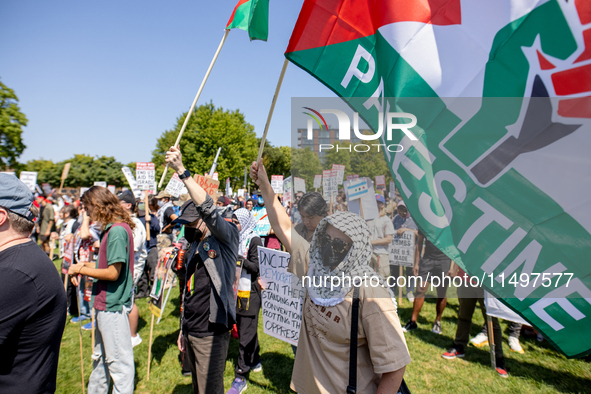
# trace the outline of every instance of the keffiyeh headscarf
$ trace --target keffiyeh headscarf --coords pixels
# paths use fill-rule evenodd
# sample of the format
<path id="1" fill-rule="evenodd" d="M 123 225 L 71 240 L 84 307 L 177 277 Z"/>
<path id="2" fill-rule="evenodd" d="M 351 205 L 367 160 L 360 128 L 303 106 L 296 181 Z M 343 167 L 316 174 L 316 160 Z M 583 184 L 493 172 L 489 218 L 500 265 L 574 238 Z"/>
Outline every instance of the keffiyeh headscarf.
<path id="1" fill-rule="evenodd" d="M 358 215 L 351 212 L 340 211 L 321 220 L 313 236 L 309 251 L 310 257 L 308 275 L 311 279 L 307 285 L 307 289 L 314 303 L 321 306 L 333 306 L 342 302 L 352 287 L 355 277 L 363 278 L 366 274 L 368 286 L 371 282 L 370 278 L 377 277 L 380 286 L 386 288 L 396 307 L 395 296 L 386 284 L 384 279 L 369 266 L 372 254 L 372 247 L 370 239 L 370 232 L 365 220 Z M 333 271 L 330 267 L 324 266 L 319 241 L 319 234 L 323 233 L 329 224 L 344 233 L 354 242 L 345 257 Z M 324 285 L 324 277 L 336 276 L 342 279 L 343 274 L 347 277 L 351 277 L 351 286 L 346 287 L 340 286 L 331 291 L 330 278 L 326 282 L 326 286 L 314 286 L 320 282 Z"/>
<path id="2" fill-rule="evenodd" d="M 252 238 L 258 235 L 253 231 L 256 227 L 256 221 L 252 213 L 248 209 L 244 208 L 240 208 L 233 213 L 237 218 L 241 226 L 241 230 L 239 234 L 239 245 L 238 254 L 243 257 L 246 258 L 250 241 Z"/>

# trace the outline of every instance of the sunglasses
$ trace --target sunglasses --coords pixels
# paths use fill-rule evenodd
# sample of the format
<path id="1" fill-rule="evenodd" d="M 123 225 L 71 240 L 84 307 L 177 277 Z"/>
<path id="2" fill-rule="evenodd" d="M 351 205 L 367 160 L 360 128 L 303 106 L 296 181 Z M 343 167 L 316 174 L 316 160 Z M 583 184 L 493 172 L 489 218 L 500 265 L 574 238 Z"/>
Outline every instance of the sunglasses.
<path id="1" fill-rule="evenodd" d="M 341 254 L 349 250 L 352 244 L 352 243 L 344 241 L 340 239 L 336 238 L 332 238 L 327 234 L 323 232 L 319 234 L 318 239 L 319 244 L 321 248 L 323 248 L 329 245 L 334 253 Z"/>

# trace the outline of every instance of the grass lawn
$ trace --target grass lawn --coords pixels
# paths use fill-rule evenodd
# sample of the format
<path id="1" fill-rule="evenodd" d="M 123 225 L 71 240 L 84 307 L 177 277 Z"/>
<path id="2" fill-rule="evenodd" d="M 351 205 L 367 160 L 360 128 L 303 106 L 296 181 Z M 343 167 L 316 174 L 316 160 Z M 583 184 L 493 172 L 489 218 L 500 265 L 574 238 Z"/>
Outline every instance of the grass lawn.
<path id="1" fill-rule="evenodd" d="M 418 329 L 405 335 L 413 362 L 406 369 L 405 379 L 412 393 L 444 392 L 449 393 L 540 393 L 555 392 L 576 393 L 591 392 L 591 363 L 580 360 L 568 360 L 557 352 L 546 342 L 539 343 L 534 339 L 520 339 L 526 353 L 520 354 L 510 352 L 505 332 L 503 347 L 510 378 L 503 379 L 490 369 L 490 358 L 487 347 L 481 349 L 469 346 L 464 359 L 446 360 L 440 356 L 452 342 L 457 322 L 458 300 L 450 298 L 442 320 L 443 335 L 439 336 L 430 332 L 435 315 L 435 305 L 432 299 L 427 299 L 418 322 Z M 140 315 L 139 331 L 143 342 L 135 348 L 136 393 L 192 393 L 190 377 L 183 377 L 180 372 L 176 342 L 179 324 L 178 286 L 173 288 L 160 325 L 154 325 L 150 381 L 147 380 L 147 358 L 151 316 L 146 299 L 138 300 Z M 263 372 L 250 374 L 247 393 L 289 393 L 293 356 L 291 346 L 262 333 L 262 317 L 259 321 L 259 337 Z M 57 393 L 81 393 L 79 334 L 78 325 L 70 323 L 68 319 L 62 341 L 57 379 Z M 228 390 L 234 377 L 233 371 L 238 355 L 238 341 L 231 339 L 225 373 L 225 386 Z M 82 331 L 85 380 L 86 385 L 92 368 L 90 331 Z M 412 304 L 405 299 L 399 309 L 400 320 L 405 323 L 411 315 Z M 478 309 L 474 315 L 471 336 L 477 335 L 484 321 Z M 505 330 L 507 325 L 502 322 L 502 326 Z"/>

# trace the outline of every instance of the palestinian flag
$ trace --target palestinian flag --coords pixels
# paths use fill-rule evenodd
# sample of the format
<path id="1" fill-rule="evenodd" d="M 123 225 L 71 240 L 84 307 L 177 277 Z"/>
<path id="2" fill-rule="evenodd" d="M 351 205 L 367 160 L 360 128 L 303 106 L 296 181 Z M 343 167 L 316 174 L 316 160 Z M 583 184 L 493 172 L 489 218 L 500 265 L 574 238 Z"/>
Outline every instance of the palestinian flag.
<path id="1" fill-rule="evenodd" d="M 251 40 L 260 40 L 267 41 L 268 35 L 268 26 L 269 0 L 239 0 L 227 24 L 226 29 L 238 28 L 247 31 Z"/>
<path id="2" fill-rule="evenodd" d="M 591 187 L 591 1 L 489 0 L 305 0 L 285 56 L 343 98 L 362 117 L 386 145 L 402 144 L 402 152 L 383 150 L 392 175 L 415 221 L 431 241 L 488 290 L 529 322 L 569 358 L 585 355 L 591 351 Z M 400 130 L 386 127 L 391 112 L 413 113 L 418 123 L 410 130 L 419 139 L 413 140 Z"/>

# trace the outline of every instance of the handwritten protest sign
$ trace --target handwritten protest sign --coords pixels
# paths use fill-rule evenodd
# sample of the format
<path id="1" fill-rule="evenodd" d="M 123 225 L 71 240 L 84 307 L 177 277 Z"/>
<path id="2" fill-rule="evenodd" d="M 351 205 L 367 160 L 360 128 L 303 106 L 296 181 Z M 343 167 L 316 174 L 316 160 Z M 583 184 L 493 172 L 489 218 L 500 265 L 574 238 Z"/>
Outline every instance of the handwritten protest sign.
<path id="1" fill-rule="evenodd" d="M 395 185 L 394 181 L 390 181 L 389 190 L 389 196 L 391 199 L 395 198 Z"/>
<path id="2" fill-rule="evenodd" d="M 265 290 L 262 291 L 262 301 L 264 333 L 293 345 L 297 345 L 301 323 L 301 315 L 303 300 L 303 290 L 299 279 L 286 270 L 290 260 L 290 254 L 268 248 L 258 247 L 260 271 L 260 279 Z"/>
<path id="3" fill-rule="evenodd" d="M 194 174 L 194 179 L 198 185 L 199 184 L 213 199 L 216 194 L 218 190 L 219 186 L 219 181 L 208 177 L 201 176 L 196 174 L 195 176 Z"/>
<path id="4" fill-rule="evenodd" d="M 394 265 L 407 267 L 411 267 L 414 265 L 415 249 L 415 233 L 412 231 L 406 231 L 400 236 L 394 236 L 392 242 L 389 247 L 389 261 L 390 265 Z"/>
<path id="5" fill-rule="evenodd" d="M 322 176 L 323 194 L 324 199 L 329 200 L 331 196 L 331 184 L 330 182 L 331 170 L 323 170 Z"/>
<path id="6" fill-rule="evenodd" d="M 376 189 L 381 190 L 385 189 L 386 188 L 385 177 L 384 175 L 379 175 L 381 176 L 375 176 L 376 188 Z"/>
<path id="7" fill-rule="evenodd" d="M 292 193 L 292 178 L 291 176 L 289 177 L 284 179 L 283 186 L 283 203 L 286 204 L 290 202 L 291 201 Z"/>
<path id="8" fill-rule="evenodd" d="M 315 175 L 314 182 L 314 188 L 316 189 L 321 187 L 322 185 L 322 178 L 323 178 L 321 174 L 317 175 Z"/>
<path id="9" fill-rule="evenodd" d="M 154 163 L 148 162 L 136 162 L 136 180 L 138 189 L 145 191 L 149 190 L 153 190 L 154 185 L 155 181 L 155 167 Z"/>
<path id="10" fill-rule="evenodd" d="M 33 192 L 35 192 L 35 187 L 38 173 L 36 172 L 22 171 L 21 170 L 19 179 L 28 186 L 29 189 Z"/>
<path id="11" fill-rule="evenodd" d="M 296 193 L 300 191 L 301 191 L 304 193 L 306 193 L 306 189 L 305 180 L 301 178 L 297 177 L 294 177 L 293 180 L 293 188 Z"/>
<path id="12" fill-rule="evenodd" d="M 130 187 L 136 198 L 140 198 L 141 192 L 137 186 L 137 183 L 135 178 L 133 174 L 129 168 L 125 166 L 126 167 L 122 167 L 122 172 L 123 172 Z"/>
<path id="13" fill-rule="evenodd" d="M 271 185 L 273 189 L 273 190 L 276 194 L 280 194 L 283 193 L 283 175 L 272 175 L 271 178 Z"/>
<path id="14" fill-rule="evenodd" d="M 332 166 L 332 170 L 337 170 L 337 174 L 336 177 L 337 181 L 337 185 L 341 185 L 343 184 L 345 169 L 345 165 L 333 164 Z"/>
<path id="15" fill-rule="evenodd" d="M 178 198 L 182 192 L 184 187 L 184 183 L 179 178 L 177 173 L 175 172 L 165 188 L 165 190 L 173 196 Z"/>
<path id="16" fill-rule="evenodd" d="M 330 180 L 329 185 L 330 183 L 330 192 L 331 197 L 335 197 L 338 193 L 338 181 L 339 177 L 338 170 L 334 169 L 331 170 Z"/>

